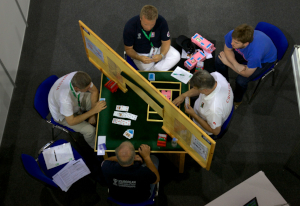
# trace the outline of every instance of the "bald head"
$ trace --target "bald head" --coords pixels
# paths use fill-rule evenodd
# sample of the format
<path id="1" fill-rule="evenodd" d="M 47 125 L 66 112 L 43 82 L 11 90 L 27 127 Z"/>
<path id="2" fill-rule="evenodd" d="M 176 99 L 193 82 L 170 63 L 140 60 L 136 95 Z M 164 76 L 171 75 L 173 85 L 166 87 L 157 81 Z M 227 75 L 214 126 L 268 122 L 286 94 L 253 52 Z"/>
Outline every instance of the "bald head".
<path id="1" fill-rule="evenodd" d="M 135 152 L 134 146 L 133 146 L 131 142 L 127 141 L 124 142 L 120 144 L 120 145 L 115 151 L 118 161 L 121 166 L 129 166 L 134 162 Z"/>

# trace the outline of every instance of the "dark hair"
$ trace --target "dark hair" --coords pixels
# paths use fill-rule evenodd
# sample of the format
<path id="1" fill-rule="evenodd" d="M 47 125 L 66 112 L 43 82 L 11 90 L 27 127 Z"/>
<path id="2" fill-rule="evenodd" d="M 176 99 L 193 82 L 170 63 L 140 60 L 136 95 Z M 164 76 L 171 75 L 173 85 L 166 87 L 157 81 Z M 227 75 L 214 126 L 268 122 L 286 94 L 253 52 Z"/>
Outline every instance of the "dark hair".
<path id="1" fill-rule="evenodd" d="M 135 151 L 134 147 L 131 142 L 127 141 L 122 142 L 118 148 L 116 148 L 115 153 L 119 163 L 122 166 L 126 166 L 131 165 L 134 161 L 135 155 Z"/>
<path id="2" fill-rule="evenodd" d="M 204 70 L 199 70 L 201 71 L 196 72 L 193 76 L 190 81 L 190 85 L 193 87 L 195 87 L 201 90 L 206 89 L 211 89 L 213 88 L 215 84 L 215 80 L 214 78 L 208 71 Z"/>
<path id="3" fill-rule="evenodd" d="M 243 24 L 235 28 L 232 34 L 232 38 L 243 43 L 247 43 L 247 42 L 251 43 L 253 41 L 253 37 L 254 31 L 253 27 L 250 26 L 246 24 Z"/>
<path id="4" fill-rule="evenodd" d="M 158 17 L 158 12 L 157 8 L 151 5 L 145 5 L 141 10 L 140 14 L 140 18 L 142 18 L 144 16 L 146 19 L 151 21 L 152 20 L 156 20 Z"/>
<path id="5" fill-rule="evenodd" d="M 82 71 L 78 71 L 73 77 L 71 81 L 73 87 L 76 87 L 80 89 L 85 89 L 92 81 L 90 76 L 86 73 Z"/>

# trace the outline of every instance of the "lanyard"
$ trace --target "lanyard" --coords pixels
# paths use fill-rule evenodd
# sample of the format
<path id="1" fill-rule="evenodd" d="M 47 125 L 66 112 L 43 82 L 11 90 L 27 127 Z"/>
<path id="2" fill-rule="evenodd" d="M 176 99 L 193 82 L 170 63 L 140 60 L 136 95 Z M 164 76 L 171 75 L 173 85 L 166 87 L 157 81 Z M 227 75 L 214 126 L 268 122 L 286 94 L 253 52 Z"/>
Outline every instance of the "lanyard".
<path id="1" fill-rule="evenodd" d="M 78 96 L 76 96 L 76 94 L 72 86 L 71 81 L 70 83 L 70 88 L 75 98 L 77 97 L 77 98 L 78 102 L 78 106 L 81 107 L 80 102 L 80 94 L 79 92 Z"/>
<path id="2" fill-rule="evenodd" d="M 151 29 L 150 33 L 148 37 L 146 33 L 142 28 L 143 33 L 148 40 L 150 41 L 150 45 L 153 47 L 154 47 L 150 39 L 151 37 L 152 31 Z"/>

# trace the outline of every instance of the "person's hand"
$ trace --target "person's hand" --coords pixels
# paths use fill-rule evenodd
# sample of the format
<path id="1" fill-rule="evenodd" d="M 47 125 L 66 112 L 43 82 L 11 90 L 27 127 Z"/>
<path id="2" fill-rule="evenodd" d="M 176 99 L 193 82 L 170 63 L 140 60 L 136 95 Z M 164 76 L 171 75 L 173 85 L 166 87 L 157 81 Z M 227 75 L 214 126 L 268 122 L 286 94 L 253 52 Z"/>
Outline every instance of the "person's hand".
<path id="1" fill-rule="evenodd" d="M 150 58 L 146 56 L 139 56 L 139 60 L 143 63 L 146 64 L 150 64 L 150 63 L 154 62 L 153 59 Z"/>
<path id="2" fill-rule="evenodd" d="M 154 62 L 158 62 L 158 61 L 162 60 L 162 55 L 158 54 L 157 54 L 152 57 L 152 58 Z"/>
<path id="3" fill-rule="evenodd" d="M 106 102 L 104 101 L 98 101 L 94 107 L 92 109 L 95 114 L 100 112 L 106 108 L 107 106 L 106 107 Z"/>
<path id="4" fill-rule="evenodd" d="M 88 120 L 88 121 L 91 125 L 95 125 L 96 123 L 96 115 L 92 115 Z"/>
<path id="5" fill-rule="evenodd" d="M 230 64 L 226 56 L 224 51 L 220 52 L 220 54 L 218 56 L 220 60 L 221 60 L 224 65 L 229 66 Z"/>
<path id="6" fill-rule="evenodd" d="M 180 96 L 173 100 L 172 103 L 176 105 L 177 106 L 179 106 L 185 99 L 186 98 L 182 95 L 180 95 Z"/>
<path id="7" fill-rule="evenodd" d="M 186 113 L 192 116 L 194 114 L 196 114 L 194 110 L 190 105 L 186 104 L 185 107 L 185 113 Z"/>
<path id="8" fill-rule="evenodd" d="M 135 155 L 134 161 L 140 161 L 142 164 L 143 162 L 142 158 L 138 155 Z"/>
<path id="9" fill-rule="evenodd" d="M 142 144 L 138 150 L 140 154 L 143 158 L 144 159 L 148 157 L 150 157 L 150 146 L 146 145 L 147 144 Z"/>

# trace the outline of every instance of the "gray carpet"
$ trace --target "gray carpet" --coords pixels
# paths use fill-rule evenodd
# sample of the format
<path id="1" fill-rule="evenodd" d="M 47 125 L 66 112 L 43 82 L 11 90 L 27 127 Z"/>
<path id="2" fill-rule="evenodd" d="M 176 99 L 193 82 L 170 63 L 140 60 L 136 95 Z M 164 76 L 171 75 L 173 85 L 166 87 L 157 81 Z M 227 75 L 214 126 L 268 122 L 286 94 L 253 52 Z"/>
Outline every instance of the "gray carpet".
<path id="1" fill-rule="evenodd" d="M 246 104 L 248 95 L 246 95 L 241 106 L 235 112 L 229 130 L 222 139 L 217 141 L 215 153 L 210 172 L 203 169 L 187 155 L 184 174 L 178 174 L 176 169 L 164 156 L 159 155 L 160 160 L 161 188 L 156 205 L 205 205 L 254 174 L 262 170 L 285 199 L 292 205 L 299 205 L 300 197 L 300 180 L 283 167 L 299 140 L 300 129 L 299 125 L 300 121 L 290 57 L 293 44 L 300 44 L 300 15 L 299 11 L 300 1 L 289 0 L 283 1 L 278 0 L 210 1 L 177 1 L 173 0 L 155 1 L 134 0 L 120 1 L 101 1 L 91 0 L 85 1 L 74 0 L 54 1 L 44 0 L 31 2 L 28 19 L 29 26 L 26 32 L 16 82 L 17 86 L 14 91 L 7 120 L 0 151 L 0 205 L 106 205 L 107 189 L 103 184 L 90 192 L 79 190 L 85 187 L 93 188 L 85 185 L 81 188 L 73 189 L 72 194 L 62 194 L 58 191 L 53 191 L 28 176 L 22 167 L 20 157 L 22 153 L 28 154 L 36 157 L 39 149 L 47 142 L 51 140 L 51 127 L 42 120 L 33 107 L 34 94 L 39 84 L 47 77 L 54 74 L 60 76 L 73 71 L 83 70 L 91 75 L 96 86 L 100 84 L 100 73 L 87 59 L 77 20 L 81 20 L 119 54 L 123 55 L 123 42 L 122 35 L 124 26 L 127 20 L 133 16 L 138 14 L 143 5 L 148 4 L 156 5 L 160 14 L 167 19 L 172 38 L 181 35 L 191 36 L 197 32 L 207 38 L 216 40 L 217 54 L 221 51 L 224 45 L 224 35 L 239 24 L 248 23 L 254 27 L 259 21 L 266 21 L 279 27 L 285 33 L 290 45 L 288 51 L 279 65 L 274 88 L 271 84 L 271 78 L 267 77 L 258 94 L 251 105 Z M 57 132 L 58 137 L 72 141 L 67 134 Z M 230 72 L 230 83 L 234 87 L 235 74 Z M 250 83 L 249 90 L 254 88 L 255 83 Z"/>

